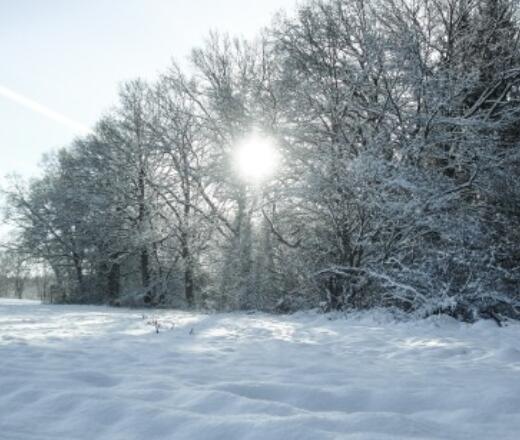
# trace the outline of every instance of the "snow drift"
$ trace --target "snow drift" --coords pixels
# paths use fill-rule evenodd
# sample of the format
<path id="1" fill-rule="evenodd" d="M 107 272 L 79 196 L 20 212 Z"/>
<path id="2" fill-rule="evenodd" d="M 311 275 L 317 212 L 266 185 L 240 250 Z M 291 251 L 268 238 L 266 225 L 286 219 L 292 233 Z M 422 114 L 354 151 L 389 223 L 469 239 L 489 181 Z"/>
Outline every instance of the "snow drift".
<path id="1" fill-rule="evenodd" d="M 151 312 L 88 306 L 47 306 L 28 301 L 0 300 L 0 436 L 3 440 L 90 439 L 104 440 L 161 439 L 289 440 L 318 439 L 516 439 L 520 430 L 520 325 L 516 322 L 501 329 L 489 320 L 471 325 L 440 317 L 419 322 L 397 323 L 375 314 L 343 319 L 308 313 L 282 317 L 259 314 L 229 314 L 209 315 L 170 311 Z"/>

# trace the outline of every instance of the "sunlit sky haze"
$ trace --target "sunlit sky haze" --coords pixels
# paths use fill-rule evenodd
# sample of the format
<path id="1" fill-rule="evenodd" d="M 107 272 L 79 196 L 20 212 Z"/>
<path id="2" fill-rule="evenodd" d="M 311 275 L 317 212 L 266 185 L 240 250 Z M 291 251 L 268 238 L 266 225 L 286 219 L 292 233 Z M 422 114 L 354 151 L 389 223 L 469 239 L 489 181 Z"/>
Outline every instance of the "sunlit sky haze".
<path id="1" fill-rule="evenodd" d="M 43 153 L 67 144 L 78 134 L 92 126 L 99 117 L 115 103 L 120 82 L 138 77 L 152 79 L 169 65 L 172 58 L 184 63 L 193 47 L 202 44 L 210 30 L 227 31 L 234 35 L 253 37 L 263 26 L 268 25 L 274 13 L 280 9 L 293 10 L 296 0 L 66 0 L 0 0 L 0 52 L 1 56 L 0 85 L 0 186 L 6 173 L 16 172 L 27 177 L 35 174 Z"/>

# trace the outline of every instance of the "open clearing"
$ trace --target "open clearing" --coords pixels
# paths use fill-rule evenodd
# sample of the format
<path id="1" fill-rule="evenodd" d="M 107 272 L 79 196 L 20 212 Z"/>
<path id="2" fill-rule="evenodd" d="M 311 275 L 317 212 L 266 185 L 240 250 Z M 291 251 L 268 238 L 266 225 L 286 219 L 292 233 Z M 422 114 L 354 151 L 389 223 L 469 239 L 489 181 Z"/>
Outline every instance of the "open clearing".
<path id="1" fill-rule="evenodd" d="M 493 321 L 467 325 L 442 317 L 419 322 L 397 323 L 375 313 L 348 319 L 307 313 L 285 316 L 234 313 L 210 315 L 172 311 L 130 310 L 88 306 L 49 306 L 34 302 L 1 299 L 0 304 L 0 439 L 5 440 L 61 439 L 65 440 L 200 439 L 245 440 L 294 439 L 518 439 L 520 434 L 520 324 L 514 323 L 499 329 Z M 156 318 L 160 326 L 158 335 L 153 322 Z"/>

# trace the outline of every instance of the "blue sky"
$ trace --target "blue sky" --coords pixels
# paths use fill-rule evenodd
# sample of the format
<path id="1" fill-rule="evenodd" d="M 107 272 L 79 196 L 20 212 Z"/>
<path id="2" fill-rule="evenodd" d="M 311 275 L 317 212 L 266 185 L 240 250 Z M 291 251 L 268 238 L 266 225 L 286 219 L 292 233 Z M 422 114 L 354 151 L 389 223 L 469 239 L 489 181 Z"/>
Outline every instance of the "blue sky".
<path id="1" fill-rule="evenodd" d="M 50 0 L 0 0 L 0 52 L 1 56 L 0 85 L 0 185 L 5 174 L 16 172 L 27 177 L 35 174 L 43 153 L 65 145 L 80 131 L 78 125 L 90 126 L 115 102 L 119 82 L 137 77 L 152 79 L 169 65 L 171 58 L 183 61 L 193 47 L 201 43 L 211 29 L 228 31 L 233 34 L 252 36 L 263 26 L 268 24 L 274 12 L 282 8 L 291 10 L 297 0 Z M 48 108 L 55 115 L 44 115 Z"/>

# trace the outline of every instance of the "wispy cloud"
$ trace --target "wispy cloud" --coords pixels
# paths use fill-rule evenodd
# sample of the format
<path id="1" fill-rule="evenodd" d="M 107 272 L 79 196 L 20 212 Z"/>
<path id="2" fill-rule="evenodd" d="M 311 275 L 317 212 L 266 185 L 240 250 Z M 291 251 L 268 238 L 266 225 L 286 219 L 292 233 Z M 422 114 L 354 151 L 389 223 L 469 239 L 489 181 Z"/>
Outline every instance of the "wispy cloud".
<path id="1" fill-rule="evenodd" d="M 79 132 L 79 133 L 84 134 L 88 133 L 90 130 L 87 126 L 71 119 L 64 115 L 54 111 L 43 105 L 33 100 L 23 96 L 5 87 L 0 85 L 0 96 L 8 99 L 33 111 L 41 114 L 61 124 Z"/>

